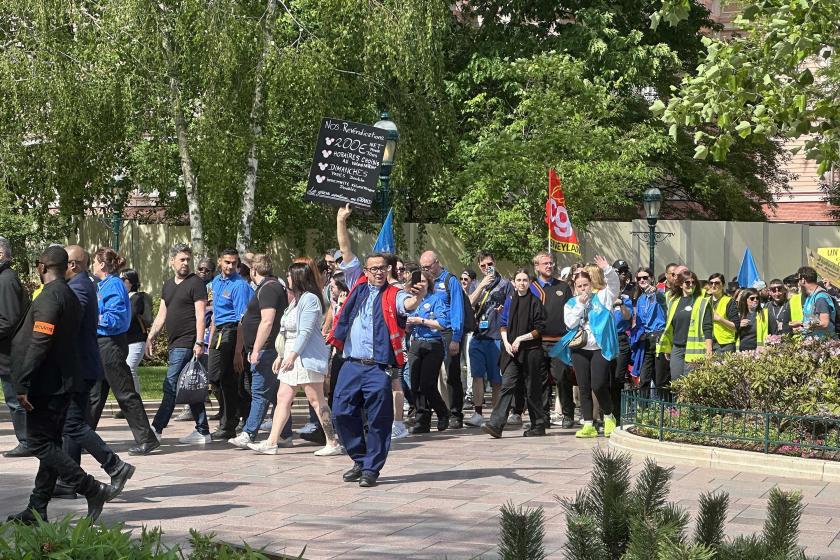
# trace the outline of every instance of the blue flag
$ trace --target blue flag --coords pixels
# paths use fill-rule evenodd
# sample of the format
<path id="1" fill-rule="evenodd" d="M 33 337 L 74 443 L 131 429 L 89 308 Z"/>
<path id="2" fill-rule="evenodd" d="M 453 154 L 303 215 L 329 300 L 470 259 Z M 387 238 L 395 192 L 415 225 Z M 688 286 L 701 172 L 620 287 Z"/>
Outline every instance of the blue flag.
<path id="1" fill-rule="evenodd" d="M 739 270 L 737 280 L 740 288 L 748 288 L 755 287 L 756 282 L 760 281 L 760 276 L 756 264 L 749 248 L 747 246 Z"/>
<path id="2" fill-rule="evenodd" d="M 393 209 L 391 209 L 388 214 L 383 224 L 373 248 L 373 252 L 380 252 L 395 253 L 395 245 L 393 233 L 393 228 L 392 224 L 393 220 Z"/>

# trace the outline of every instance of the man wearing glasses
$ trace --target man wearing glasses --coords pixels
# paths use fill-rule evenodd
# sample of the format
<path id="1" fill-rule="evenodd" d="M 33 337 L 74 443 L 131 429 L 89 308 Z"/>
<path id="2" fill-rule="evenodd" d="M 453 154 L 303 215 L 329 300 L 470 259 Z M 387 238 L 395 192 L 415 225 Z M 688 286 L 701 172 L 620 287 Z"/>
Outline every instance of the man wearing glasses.
<path id="1" fill-rule="evenodd" d="M 707 285 L 707 291 L 712 309 L 713 327 L 713 353 L 730 353 L 736 351 L 736 327 L 740 322 L 738 303 L 724 292 L 725 278 L 721 273 L 713 273 L 709 278 Z"/>
<path id="2" fill-rule="evenodd" d="M 343 352 L 345 361 L 341 368 L 334 392 L 332 409 L 336 431 L 355 465 L 342 475 L 345 482 L 358 482 L 361 487 L 374 487 L 389 452 L 394 414 L 389 367 L 402 367 L 405 362 L 403 347 L 405 316 L 417 307 L 427 292 L 422 286 L 413 287 L 407 292 L 387 282 L 390 269 L 384 254 L 374 253 L 367 257 L 363 271 L 367 282 L 358 283 L 348 297 L 329 336 L 329 342 Z M 367 422 L 367 434 L 364 429 L 363 412 Z"/>
<path id="3" fill-rule="evenodd" d="M 444 342 L 444 347 L 448 349 L 448 355 L 444 362 L 447 375 L 447 384 L 449 391 L 449 403 L 451 415 L 449 428 L 456 429 L 463 427 L 463 411 L 464 391 L 461 375 L 460 357 L 461 353 L 461 344 L 464 339 L 464 302 L 465 295 L 457 277 L 441 266 L 437 254 L 433 251 L 426 251 L 420 256 L 419 263 L 422 270 L 431 272 L 435 278 L 434 289 L 442 300 L 450 320 L 451 330 L 442 331 Z"/>
<path id="4" fill-rule="evenodd" d="M 783 335 L 792 333 L 791 322 L 791 310 L 787 295 L 787 290 L 781 279 L 772 279 L 769 286 L 770 300 L 767 305 L 768 325 L 768 332 L 772 335 Z"/>

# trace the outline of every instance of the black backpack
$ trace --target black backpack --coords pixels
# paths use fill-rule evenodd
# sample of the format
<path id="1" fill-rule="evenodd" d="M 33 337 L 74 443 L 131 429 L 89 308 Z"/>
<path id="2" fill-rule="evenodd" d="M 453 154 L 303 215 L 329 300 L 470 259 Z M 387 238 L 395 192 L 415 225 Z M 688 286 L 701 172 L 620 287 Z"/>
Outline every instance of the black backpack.
<path id="1" fill-rule="evenodd" d="M 475 312 L 465 291 L 461 288 L 459 283 L 459 288 L 462 293 L 462 298 L 463 308 L 462 315 L 464 319 L 463 327 L 462 331 L 464 335 L 477 331 L 477 325 Z M 451 305 L 451 296 L 449 284 L 449 278 L 454 276 L 451 272 L 447 272 L 448 275 L 444 279 L 445 288 Z"/>

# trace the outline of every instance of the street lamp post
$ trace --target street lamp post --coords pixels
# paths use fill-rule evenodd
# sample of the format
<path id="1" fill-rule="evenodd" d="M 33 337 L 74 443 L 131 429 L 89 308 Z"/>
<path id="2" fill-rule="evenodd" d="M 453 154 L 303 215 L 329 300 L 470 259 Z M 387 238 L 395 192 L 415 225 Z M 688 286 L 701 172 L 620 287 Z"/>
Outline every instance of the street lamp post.
<path id="1" fill-rule="evenodd" d="M 374 124 L 374 127 L 384 130 L 386 133 L 386 140 L 381 167 L 380 180 L 382 185 L 381 196 L 381 204 L 382 222 L 386 218 L 389 206 L 389 192 L 390 176 L 393 166 L 396 148 L 399 137 L 399 132 L 396 125 L 390 118 L 389 112 L 383 111 L 380 116 L 380 120 Z"/>
<path id="2" fill-rule="evenodd" d="M 651 271 L 655 271 L 655 246 L 666 238 L 671 237 L 674 233 L 666 232 L 656 232 L 656 226 L 661 208 L 662 196 L 661 192 L 656 186 L 650 186 L 643 194 L 643 203 L 648 224 L 649 231 L 635 231 L 631 232 L 633 236 L 647 242 L 649 251 L 649 264 Z"/>

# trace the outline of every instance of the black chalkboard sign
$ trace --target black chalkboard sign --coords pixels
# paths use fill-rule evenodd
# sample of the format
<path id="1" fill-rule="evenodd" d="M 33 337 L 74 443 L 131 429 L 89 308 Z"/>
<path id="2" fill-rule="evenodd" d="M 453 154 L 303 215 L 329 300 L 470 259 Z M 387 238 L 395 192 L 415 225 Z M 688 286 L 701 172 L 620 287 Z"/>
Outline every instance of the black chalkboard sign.
<path id="1" fill-rule="evenodd" d="M 333 205 L 342 206 L 349 203 L 357 207 L 369 209 L 374 201 L 386 139 L 386 131 L 368 125 L 324 117 L 322 121 L 307 185 L 305 200 L 321 202 Z"/>

